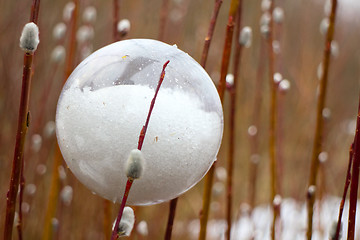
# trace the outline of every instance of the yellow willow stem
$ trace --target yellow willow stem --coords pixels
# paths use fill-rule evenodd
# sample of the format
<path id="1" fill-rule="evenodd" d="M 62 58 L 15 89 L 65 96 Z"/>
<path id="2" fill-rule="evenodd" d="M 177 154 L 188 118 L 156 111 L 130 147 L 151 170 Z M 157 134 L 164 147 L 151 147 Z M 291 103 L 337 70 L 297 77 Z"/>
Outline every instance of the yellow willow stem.
<path id="1" fill-rule="evenodd" d="M 239 41 L 235 41 L 235 48 L 233 69 L 234 79 L 233 85 L 229 86 L 230 100 L 230 127 L 229 142 L 227 168 L 228 175 L 227 180 L 226 196 L 227 200 L 226 205 L 226 216 L 227 222 L 226 239 L 230 240 L 231 236 L 232 219 L 233 187 L 233 173 L 235 154 L 235 139 L 236 127 L 235 123 L 236 109 L 237 87 L 237 83 L 239 78 L 239 69 L 241 54 L 242 47 Z M 242 0 L 239 1 L 237 16 L 236 17 L 236 24 L 235 39 L 239 39 L 240 35 L 241 22 Z"/>
<path id="2" fill-rule="evenodd" d="M 322 146 L 323 122 L 322 112 L 324 108 L 325 104 L 327 83 L 328 79 L 328 75 L 330 60 L 331 47 L 331 43 L 333 39 L 334 32 L 335 16 L 337 4 L 337 0 L 332 0 L 332 8 L 330 17 L 329 26 L 326 38 L 322 65 L 323 67 L 323 74 L 320 80 L 318 98 L 316 118 L 316 124 L 311 164 L 309 179 L 308 184 L 308 189 L 316 189 L 316 183 L 317 175 L 319 167 L 319 163 L 318 156 L 321 151 Z M 308 220 L 307 225 L 307 239 L 311 240 L 312 236 L 313 212 L 313 208 L 315 200 L 316 192 L 312 191 L 307 191 L 307 216 Z"/>
<path id="3" fill-rule="evenodd" d="M 269 63 L 268 61 L 269 66 L 268 73 L 269 73 L 270 95 L 270 113 L 269 136 L 269 144 L 270 166 L 270 173 L 271 179 L 270 183 L 271 185 L 270 201 L 273 207 L 273 215 L 271 233 L 271 239 L 275 240 L 275 229 L 276 221 L 278 217 L 279 213 L 278 209 L 273 202 L 276 195 L 278 191 L 277 186 L 277 176 L 276 141 L 276 134 L 277 100 L 277 85 L 274 81 L 274 53 L 272 44 L 273 42 L 273 25 L 274 27 L 272 16 L 269 23 L 269 32 L 267 40 Z M 270 9 L 269 10 L 272 14 L 274 7 L 274 1 L 271 1 Z"/>
<path id="4" fill-rule="evenodd" d="M 62 158 L 58 145 L 56 145 L 54 162 L 53 165 L 51 184 L 50 195 L 49 193 L 47 209 L 45 217 L 44 228 L 42 239 L 44 240 L 51 239 L 52 235 L 52 226 L 51 221 L 55 214 L 58 202 L 59 192 L 60 183 L 59 174 L 59 166 L 61 165 L 62 159 Z"/>

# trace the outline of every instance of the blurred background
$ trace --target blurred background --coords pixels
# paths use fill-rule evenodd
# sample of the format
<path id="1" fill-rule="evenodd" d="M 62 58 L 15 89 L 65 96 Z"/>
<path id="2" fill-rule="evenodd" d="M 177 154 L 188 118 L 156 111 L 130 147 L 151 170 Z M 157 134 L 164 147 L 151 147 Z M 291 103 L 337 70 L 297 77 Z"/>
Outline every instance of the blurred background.
<path id="1" fill-rule="evenodd" d="M 305 201 L 315 127 L 316 93 L 320 75 L 318 67 L 322 60 L 325 40 L 320 25 L 326 14 L 326 0 L 285 1 L 277 0 L 274 5 L 283 9 L 284 18 L 281 24 L 275 24 L 274 34 L 275 70 L 291 83 L 290 89 L 279 93 L 278 138 L 280 196 L 300 202 Z M 64 63 L 62 56 L 52 51 L 58 46 L 68 47 L 68 31 L 59 37 L 55 29 L 59 23 L 67 23 L 63 10 L 68 1 L 41 0 L 39 17 L 40 43 L 34 59 L 30 106 L 31 124 L 27 137 L 25 155 L 25 172 L 26 184 L 22 209 L 24 216 L 24 235 L 26 239 L 40 239 L 43 234 L 46 210 L 48 203 L 56 143 L 54 125 L 56 105 L 64 79 Z M 261 1 L 243 0 L 242 26 L 251 26 L 253 34 L 251 47 L 242 49 L 239 80 L 237 86 L 236 137 L 233 214 L 234 222 L 241 214 L 244 206 L 256 206 L 269 203 L 270 185 L 268 142 L 269 103 L 270 97 L 267 63 L 267 52 L 260 49 L 265 40 L 260 31 L 260 20 L 262 16 Z M 360 51 L 358 45 L 360 37 L 360 2 L 353 0 L 339 1 L 335 33 L 335 41 L 331 59 L 325 110 L 323 114 L 325 121 L 325 129 L 318 182 L 319 191 L 318 198 L 341 195 L 345 180 L 349 148 L 354 136 L 359 95 L 359 81 Z M 14 149 L 22 75 L 23 53 L 19 47 L 19 40 L 23 25 L 29 21 L 31 1 L 12 1 L 0 0 L 0 197 L 0 232 L 3 232 L 6 204 L 6 193 L 8 189 Z M 104 200 L 92 193 L 76 180 L 64 162 L 59 170 L 61 192 L 65 186 L 71 186 L 72 200 L 60 198 L 52 224 L 54 239 L 104 239 Z M 176 45 L 199 62 L 209 24 L 214 2 L 209 0 L 170 0 L 164 34 L 164 42 Z M 112 1 L 80 0 L 77 38 L 76 65 L 90 53 L 112 42 Z M 120 0 L 119 19 L 128 19 L 132 25 L 125 38 L 158 38 L 160 16 L 162 1 Z M 197 239 L 199 213 L 202 205 L 203 181 L 179 198 L 172 239 Z M 224 106 L 225 128 L 222 146 L 218 156 L 210 215 L 210 220 L 218 220 L 219 232 L 225 228 L 220 222 L 225 219 L 225 199 L 226 163 L 229 132 L 228 124 L 229 106 L 229 94 L 225 94 Z M 168 202 L 153 206 L 134 207 L 138 229 L 133 231 L 131 239 L 161 239 L 166 228 Z M 216 84 L 219 80 L 222 54 L 230 1 L 225 0 L 221 7 L 210 50 L 206 70 Z M 96 20 L 89 21 L 83 16 L 85 9 L 90 6 L 96 8 Z M 250 182 L 251 164 L 257 165 L 256 184 Z M 118 205 L 112 205 L 112 220 L 117 216 Z M 255 202 L 251 202 L 249 193 L 255 190 Z M 80 32 L 82 26 L 88 26 L 86 34 Z M 220 239 L 217 235 L 208 239 Z M 232 73 L 232 64 L 228 70 Z"/>

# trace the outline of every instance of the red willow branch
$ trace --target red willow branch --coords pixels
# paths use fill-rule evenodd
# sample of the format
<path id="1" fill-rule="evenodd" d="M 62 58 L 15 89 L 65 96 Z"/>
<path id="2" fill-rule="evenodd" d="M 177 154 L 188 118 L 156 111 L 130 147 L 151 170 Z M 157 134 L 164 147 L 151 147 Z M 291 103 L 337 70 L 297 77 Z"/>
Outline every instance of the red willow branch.
<path id="1" fill-rule="evenodd" d="M 348 224 L 348 233 L 347 240 L 354 240 L 355 233 L 356 213 L 357 203 L 358 189 L 359 179 L 360 157 L 360 141 L 359 137 L 360 125 L 360 96 L 359 98 L 359 103 L 357 119 L 357 123 L 355 137 L 353 145 L 354 149 L 353 156 L 353 163 L 351 180 L 350 193 L 349 213 Z"/>
<path id="2" fill-rule="evenodd" d="M 209 50 L 211 42 L 215 27 L 219 11 L 223 0 L 217 0 L 215 3 L 208 31 L 205 41 L 203 49 L 202 56 L 200 63 L 203 68 L 205 68 L 207 60 Z"/>
<path id="3" fill-rule="evenodd" d="M 169 213 L 167 226 L 164 239 L 166 240 L 170 240 L 171 238 L 172 231 L 173 227 L 173 224 L 175 216 L 176 209 L 178 198 L 175 198 L 170 201 L 170 209 Z"/>
<path id="4" fill-rule="evenodd" d="M 24 157 L 23 159 L 25 141 L 30 119 L 29 118 L 29 106 L 30 94 L 32 71 L 33 53 L 24 53 L 23 73 L 21 94 L 18 118 L 18 124 L 14 154 L 11 176 L 9 188 L 7 195 L 7 204 L 5 217 L 4 234 L 4 240 L 10 240 L 12 237 L 12 233 L 14 220 L 16 201 L 19 187 L 20 175 L 22 179 L 22 184 L 24 184 L 23 175 L 23 170 L 22 172 Z M 37 24 L 38 20 L 38 16 L 40 3 L 40 0 L 33 0 L 31 10 L 30 22 Z M 19 234 L 21 239 L 21 221 L 18 230 L 19 228 Z"/>
<path id="5" fill-rule="evenodd" d="M 342 198 L 339 209 L 339 213 L 337 225 L 335 234 L 332 240 L 339 240 L 341 224 L 342 214 L 343 214 L 343 210 L 345 203 L 347 193 L 349 185 L 351 181 L 351 171 L 353 156 L 353 144 L 351 144 L 349 152 L 349 161 L 347 171 L 346 180 L 345 184 Z"/>
<path id="6" fill-rule="evenodd" d="M 331 47 L 331 43 L 334 35 L 335 15 L 336 17 L 337 0 L 332 0 L 332 7 L 329 21 L 329 25 L 326 38 L 323 59 L 323 74 L 320 80 L 319 89 L 317 108 L 315 133 L 313 147 L 312 158 L 309 178 L 308 185 L 308 189 L 312 186 L 316 187 L 316 182 L 319 165 L 318 155 L 320 154 L 322 146 L 323 122 L 322 112 L 324 108 L 325 104 L 326 94 L 326 90 L 328 79 L 329 66 L 330 62 Z M 308 191 L 307 196 L 307 214 L 308 220 L 307 225 L 307 239 L 311 240 L 312 235 L 313 213 L 313 207 L 315 202 L 315 198 L 316 192 Z"/>
<path id="7" fill-rule="evenodd" d="M 18 222 L 16 228 L 17 226 L 18 236 L 19 240 L 20 240 L 24 239 L 21 237 L 23 236 L 22 231 L 23 217 L 21 208 L 23 200 L 23 194 L 25 185 L 24 168 L 24 155 L 23 157 L 21 167 L 20 179 L 20 183 L 19 200 L 19 205 Z"/>
<path id="8" fill-rule="evenodd" d="M 145 137 L 149 122 L 155 103 L 158 93 L 165 76 L 165 70 L 167 66 L 170 61 L 168 60 L 163 66 L 163 67 L 157 87 L 155 91 L 155 94 L 151 102 L 149 110 L 146 121 L 142 128 L 139 136 L 138 145 L 138 150 L 140 150 L 141 151 Z M 119 227 L 120 222 L 127 199 L 129 193 L 134 179 L 133 179 L 129 177 L 127 181 L 126 186 L 122 200 L 117 219 L 114 227 L 113 230 L 111 238 L 112 240 L 116 240 L 117 238 L 117 231 Z"/>
<path id="9" fill-rule="evenodd" d="M 221 68 L 220 79 L 219 83 L 217 88 L 221 102 L 223 102 L 224 95 L 226 86 L 226 76 L 228 72 L 228 68 L 230 60 L 231 48 L 232 44 L 235 21 L 236 14 L 239 2 L 239 0 L 232 0 L 231 3 L 226 31 L 224 47 L 223 51 Z"/>

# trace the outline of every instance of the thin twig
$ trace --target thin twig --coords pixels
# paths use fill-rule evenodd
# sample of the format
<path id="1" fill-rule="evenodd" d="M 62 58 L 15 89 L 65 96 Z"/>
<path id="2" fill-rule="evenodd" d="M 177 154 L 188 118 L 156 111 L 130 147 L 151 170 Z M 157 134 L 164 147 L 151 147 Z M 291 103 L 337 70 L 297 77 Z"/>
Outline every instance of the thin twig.
<path id="1" fill-rule="evenodd" d="M 227 228 L 226 233 L 226 239 L 230 240 L 231 234 L 232 218 L 233 186 L 233 174 L 235 150 L 235 132 L 236 134 L 235 122 L 236 110 L 237 84 L 239 77 L 239 67 L 241 55 L 242 46 L 239 41 L 241 24 L 242 8 L 242 0 L 240 0 L 236 16 L 236 22 L 235 39 L 238 41 L 235 41 L 235 47 L 233 71 L 234 79 L 232 86 L 229 86 L 230 100 L 230 127 L 229 141 L 227 170 L 228 174 L 227 179 L 226 198 L 227 196 L 226 209 Z"/>
<path id="2" fill-rule="evenodd" d="M 7 204 L 5 224 L 4 231 L 4 239 L 8 240 L 12 238 L 12 231 L 14 219 L 16 201 L 17 197 L 20 178 L 21 169 L 23 157 L 23 153 L 27 130 L 28 130 L 29 104 L 30 93 L 31 77 L 31 70 L 33 55 L 25 54 L 24 59 L 23 78 L 19 112 L 18 125 L 13 163 L 9 190 L 7 194 Z"/>
<path id="3" fill-rule="evenodd" d="M 260 44 L 259 59 L 259 63 L 257 71 L 255 89 L 255 96 L 251 124 L 257 127 L 257 132 L 254 136 L 250 136 L 251 154 L 250 159 L 249 188 L 249 203 L 252 209 L 255 205 L 256 193 L 257 173 L 259 161 L 254 157 L 259 158 L 258 152 L 259 150 L 259 134 L 261 114 L 261 106 L 263 99 L 263 93 L 262 95 L 263 87 L 263 79 L 265 64 L 265 55 L 264 57 L 265 49 L 265 42 L 262 38 Z"/>
<path id="4" fill-rule="evenodd" d="M 232 0 L 230 7 L 228 21 L 225 38 L 224 48 L 223 52 L 221 70 L 221 74 L 219 84 L 217 88 L 218 92 L 221 102 L 223 102 L 223 100 L 226 84 L 226 77 L 230 60 L 230 55 L 233 35 L 233 31 L 235 23 L 234 21 L 238 7 L 239 0 Z M 203 195 L 203 204 L 200 216 L 200 229 L 199 240 L 204 240 L 206 237 L 207 223 L 209 214 L 209 210 L 211 197 L 211 192 L 213 183 L 213 179 L 215 168 L 215 161 L 212 166 L 208 172 L 205 178 L 205 183 Z"/>
<path id="5" fill-rule="evenodd" d="M 47 209 L 45 215 L 44 227 L 42 239 L 44 240 L 49 239 L 51 239 L 52 233 L 52 227 L 51 220 L 54 216 L 56 211 L 56 208 L 58 204 L 58 200 L 60 188 L 59 179 L 59 173 L 58 169 L 61 164 L 62 158 L 59 147 L 56 143 L 55 155 L 53 163 L 52 176 L 50 185 L 51 185 L 48 201 Z"/>
<path id="6" fill-rule="evenodd" d="M 170 205 L 168 219 L 166 231 L 164 240 L 170 240 L 171 238 L 171 237 L 173 226 L 176 210 L 176 209 L 178 198 L 177 198 L 170 200 Z"/>
<path id="7" fill-rule="evenodd" d="M 158 40 L 163 41 L 164 41 L 165 31 L 166 22 L 168 13 L 169 4 L 169 0 L 163 0 L 162 3 L 160 15 L 160 22 L 159 27 Z"/>
<path id="8" fill-rule="evenodd" d="M 17 226 L 18 234 L 18 239 L 20 240 L 24 239 L 22 237 L 22 230 L 23 218 L 22 209 L 23 195 L 25 183 L 24 172 L 24 159 L 22 159 L 21 166 L 20 179 L 20 183 L 19 200 L 19 207 L 18 222 L 16 228 Z"/>
<path id="9" fill-rule="evenodd" d="M 223 0 L 217 0 L 215 3 L 208 31 L 207 36 L 206 36 L 204 45 L 201 59 L 200 63 L 203 68 L 205 68 L 206 63 L 211 42 L 215 27 L 219 11 Z"/>
<path id="10" fill-rule="evenodd" d="M 153 98 L 151 102 L 149 110 L 145 124 L 143 126 L 139 135 L 138 146 L 138 150 L 140 150 L 141 152 L 142 147 L 145 137 L 147 129 L 150 119 L 152 111 L 154 107 L 158 92 L 159 92 L 160 88 L 165 76 L 165 70 L 167 66 L 170 61 L 168 60 L 163 66 L 163 67 L 157 87 Z M 129 193 L 134 179 L 130 178 L 128 178 L 125 189 L 121 204 L 117 218 L 115 225 L 113 229 L 111 238 L 112 240 L 116 240 L 117 238 L 117 230 L 119 227 L 120 222 L 123 212 L 127 199 Z"/>
<path id="11" fill-rule="evenodd" d="M 103 218 L 103 232 L 105 236 L 105 239 L 110 239 L 111 235 L 111 223 L 112 203 L 108 200 L 104 199 L 103 202 L 104 217 Z"/>
<path id="12" fill-rule="evenodd" d="M 121 0 L 113 0 L 113 42 L 119 41 L 120 39 L 120 38 L 117 27 L 119 20 L 119 1 Z"/>
<path id="13" fill-rule="evenodd" d="M 352 174 L 351 178 L 350 195 L 349 209 L 348 228 L 348 233 L 347 240 L 354 240 L 355 232 L 356 214 L 358 190 L 359 179 L 360 157 L 360 141 L 359 137 L 360 125 L 360 95 L 359 97 L 359 103 L 357 119 L 357 123 L 355 137 L 353 145 L 354 145 Z"/>
<path id="14" fill-rule="evenodd" d="M 225 41 L 223 51 L 221 67 L 220 78 L 219 83 L 217 88 L 219 95 L 221 101 L 223 102 L 224 95 L 226 86 L 226 76 L 228 72 L 228 68 L 230 60 L 231 48 L 232 44 L 235 21 L 236 14 L 239 2 L 239 0 L 232 0 L 231 3 L 228 20 L 225 37 Z"/>
<path id="15" fill-rule="evenodd" d="M 165 71 L 166 67 L 170 61 L 169 60 L 163 65 L 163 69 L 161 73 L 160 79 L 156 88 L 154 98 L 152 99 L 149 111 L 145 124 L 142 129 L 140 133 L 138 144 L 138 150 L 141 150 L 144 140 L 147 129 L 149 122 L 151 114 L 153 110 L 158 93 L 161 85 L 164 79 L 165 75 Z"/>
<path id="16" fill-rule="evenodd" d="M 334 34 L 334 30 L 335 18 L 336 14 L 337 0 L 332 0 L 332 6 L 325 46 L 323 58 L 323 74 L 320 80 L 319 89 L 317 108 L 315 133 L 313 147 L 312 158 L 309 178 L 308 187 L 312 186 L 316 186 L 316 182 L 319 165 L 318 155 L 321 151 L 322 146 L 323 122 L 322 112 L 324 108 L 325 104 L 326 94 L 326 90 L 328 79 L 329 66 L 330 62 L 331 44 Z M 307 215 L 308 219 L 307 226 L 307 239 L 311 240 L 312 234 L 313 212 L 313 208 L 315 200 L 315 193 L 311 194 L 307 194 Z"/>
<path id="17" fill-rule="evenodd" d="M 119 227 L 120 221 L 122 217 L 123 211 L 125 207 L 126 202 L 134 179 L 128 178 L 125 189 L 121 204 L 118 216 L 114 227 L 112 233 L 111 238 L 112 240 L 116 240 L 118 238 L 117 234 L 117 230 Z"/>
<path id="18" fill-rule="evenodd" d="M 33 0 L 31 10 L 30 22 L 34 22 L 36 25 L 38 21 L 39 10 L 40 4 L 40 0 Z"/>
<path id="19" fill-rule="evenodd" d="M 278 191 L 277 186 L 277 170 L 276 147 L 276 130 L 277 108 L 277 85 L 274 81 L 274 53 L 272 43 L 273 45 L 273 30 L 274 28 L 273 19 L 271 16 L 269 24 L 269 31 L 267 39 L 268 55 L 269 60 L 268 63 L 269 69 L 268 69 L 270 89 L 270 106 L 269 140 L 270 167 L 270 172 L 271 180 L 270 182 L 271 186 L 270 200 L 272 204 L 273 210 L 273 215 L 271 233 L 271 239 L 274 240 L 275 238 L 275 229 L 276 221 L 278 217 L 279 213 L 278 208 L 273 202 L 275 197 Z M 274 1 L 271 1 L 269 12 L 272 13 L 274 8 Z"/>
<path id="20" fill-rule="evenodd" d="M 347 193 L 349 185 L 351 181 L 351 171 L 353 156 L 353 144 L 351 144 L 349 152 L 349 159 L 347 172 L 345 186 L 344 185 L 344 190 L 342 198 L 339 209 L 339 213 L 337 225 L 336 230 L 334 237 L 330 240 L 339 240 L 340 233 L 341 223 L 342 218 L 343 210 L 345 203 Z"/>

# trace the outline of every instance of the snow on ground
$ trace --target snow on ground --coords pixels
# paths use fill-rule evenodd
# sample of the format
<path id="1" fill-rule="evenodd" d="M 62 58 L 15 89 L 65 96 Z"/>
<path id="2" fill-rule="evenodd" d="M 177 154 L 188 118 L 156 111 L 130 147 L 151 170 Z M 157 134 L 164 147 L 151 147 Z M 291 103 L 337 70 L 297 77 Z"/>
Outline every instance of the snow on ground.
<path id="1" fill-rule="evenodd" d="M 270 240 L 270 228 L 272 220 L 272 210 L 270 205 L 260 205 L 254 209 L 251 214 L 247 211 L 242 211 L 240 218 L 233 224 L 232 235 L 232 239 L 239 240 Z M 286 240 L 290 239 L 297 240 L 304 240 L 306 237 L 306 204 L 303 202 L 298 202 L 292 199 L 283 199 L 281 207 L 281 221 L 277 228 L 278 239 Z M 341 198 L 329 196 L 320 201 L 315 203 L 313 227 L 313 240 L 329 240 L 332 229 L 337 221 Z M 207 239 L 214 240 L 224 239 L 224 234 L 226 227 L 226 221 L 222 219 L 220 220 L 210 220 L 208 224 Z M 342 239 L 346 239 L 347 233 L 347 225 L 349 201 L 346 201 L 342 219 Z M 188 225 L 187 229 L 193 239 L 197 239 L 199 231 L 199 220 L 193 220 Z M 359 210 L 357 211 L 356 220 L 356 234 L 355 239 L 360 240 L 359 224 L 360 218 Z"/>

